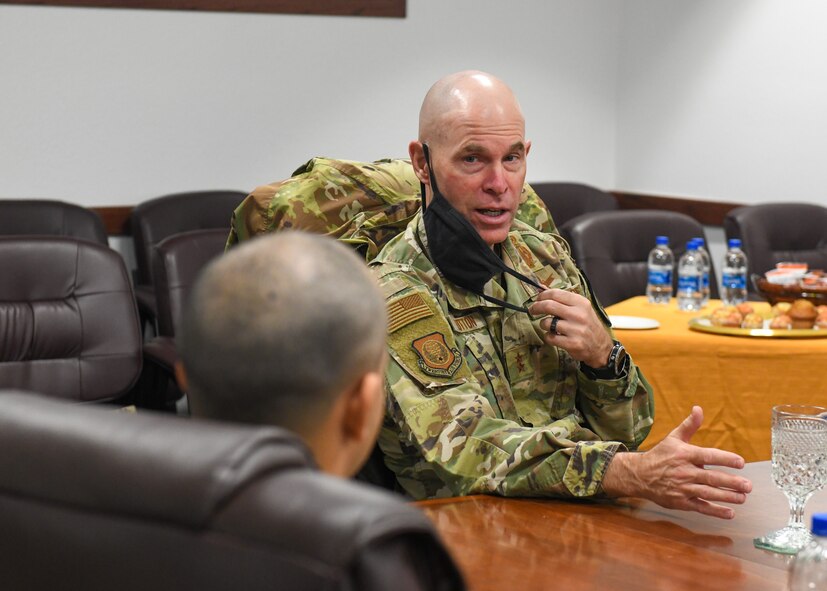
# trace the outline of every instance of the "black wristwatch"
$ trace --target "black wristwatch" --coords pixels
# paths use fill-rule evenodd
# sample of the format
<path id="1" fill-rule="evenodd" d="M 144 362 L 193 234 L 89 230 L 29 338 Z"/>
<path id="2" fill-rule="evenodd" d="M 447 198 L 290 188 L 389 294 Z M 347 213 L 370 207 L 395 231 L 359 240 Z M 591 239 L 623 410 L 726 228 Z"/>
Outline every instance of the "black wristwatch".
<path id="1" fill-rule="evenodd" d="M 589 379 L 611 380 L 623 378 L 628 374 L 630 359 L 623 345 L 619 341 L 613 340 L 614 344 L 609 355 L 608 362 L 604 366 L 597 368 L 593 368 L 582 362 L 580 364 L 580 369 Z"/>

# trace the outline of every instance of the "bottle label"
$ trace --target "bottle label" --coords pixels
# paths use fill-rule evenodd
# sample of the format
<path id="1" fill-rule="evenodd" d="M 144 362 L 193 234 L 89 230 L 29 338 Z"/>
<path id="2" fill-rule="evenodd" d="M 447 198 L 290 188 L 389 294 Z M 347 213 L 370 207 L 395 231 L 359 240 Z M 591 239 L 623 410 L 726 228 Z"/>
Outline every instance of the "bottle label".
<path id="1" fill-rule="evenodd" d="M 668 268 L 658 269 L 650 267 L 648 275 L 648 284 L 659 286 L 671 285 L 672 281 L 671 272 Z"/>
<path id="2" fill-rule="evenodd" d="M 678 287 L 679 291 L 684 292 L 700 292 L 700 277 L 697 275 L 679 275 Z"/>
<path id="3" fill-rule="evenodd" d="M 705 291 L 709 289 L 709 274 L 705 272 L 702 277 L 702 286 Z"/>
<path id="4" fill-rule="evenodd" d="M 724 288 L 733 289 L 746 289 L 746 275 L 740 272 L 732 273 L 723 272 L 722 283 Z"/>

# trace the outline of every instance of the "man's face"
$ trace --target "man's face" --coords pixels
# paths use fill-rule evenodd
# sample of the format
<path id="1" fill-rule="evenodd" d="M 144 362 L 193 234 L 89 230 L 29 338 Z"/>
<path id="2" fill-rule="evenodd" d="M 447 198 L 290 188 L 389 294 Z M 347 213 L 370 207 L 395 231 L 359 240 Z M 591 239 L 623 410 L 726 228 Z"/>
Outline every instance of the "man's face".
<path id="1" fill-rule="evenodd" d="M 438 140 L 431 143 L 431 157 L 439 190 L 456 210 L 468 220 L 487 244 L 492 246 L 505 240 L 517 210 L 526 174 L 526 158 L 531 144 L 524 139 L 524 123 L 521 115 L 516 109 L 472 109 L 447 115 L 443 132 Z"/>

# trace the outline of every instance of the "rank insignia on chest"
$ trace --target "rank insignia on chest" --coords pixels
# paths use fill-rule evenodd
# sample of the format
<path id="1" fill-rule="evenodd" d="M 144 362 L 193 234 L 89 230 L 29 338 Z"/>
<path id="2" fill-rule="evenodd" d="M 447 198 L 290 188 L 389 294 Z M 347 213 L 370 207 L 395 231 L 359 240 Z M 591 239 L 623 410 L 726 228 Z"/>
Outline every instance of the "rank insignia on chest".
<path id="1" fill-rule="evenodd" d="M 463 362 L 458 349 L 449 347 L 443 334 L 434 332 L 413 341 L 411 345 L 418 355 L 417 361 L 420 368 L 424 373 L 433 376 L 451 378 Z"/>

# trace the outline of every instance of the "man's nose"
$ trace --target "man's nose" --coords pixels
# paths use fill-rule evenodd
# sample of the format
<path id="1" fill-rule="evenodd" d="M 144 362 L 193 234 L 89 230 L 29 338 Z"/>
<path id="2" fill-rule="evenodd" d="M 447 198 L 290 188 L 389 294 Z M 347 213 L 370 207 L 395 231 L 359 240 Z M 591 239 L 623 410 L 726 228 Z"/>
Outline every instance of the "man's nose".
<path id="1" fill-rule="evenodd" d="M 505 170 L 501 163 L 497 162 L 492 164 L 485 179 L 484 190 L 498 195 L 507 191 L 508 187 Z"/>

